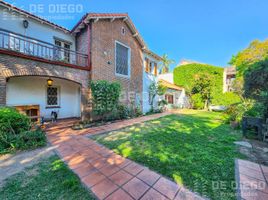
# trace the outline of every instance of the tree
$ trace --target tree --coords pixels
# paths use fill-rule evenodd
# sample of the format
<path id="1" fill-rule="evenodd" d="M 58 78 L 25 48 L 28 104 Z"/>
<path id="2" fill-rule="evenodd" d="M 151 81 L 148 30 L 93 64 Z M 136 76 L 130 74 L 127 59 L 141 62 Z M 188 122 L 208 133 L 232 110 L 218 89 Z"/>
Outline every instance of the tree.
<path id="1" fill-rule="evenodd" d="M 160 83 L 159 83 L 154 82 L 150 84 L 149 89 L 149 99 L 150 97 L 149 101 L 151 106 L 152 111 L 153 110 L 153 106 L 155 98 L 158 94 L 160 96 L 164 95 L 167 89 L 167 88 Z"/>
<path id="2" fill-rule="evenodd" d="M 167 54 L 165 54 L 162 56 L 162 61 L 161 68 L 160 72 L 161 70 L 161 74 L 168 73 L 170 69 L 170 65 L 174 63 L 175 63 L 175 61 L 171 59 L 169 59 Z"/>
<path id="3" fill-rule="evenodd" d="M 266 118 L 268 118 L 268 59 L 265 59 L 265 60 L 255 63 L 247 67 L 247 68 L 244 73 L 244 96 L 247 98 L 251 98 L 255 100 L 259 103 L 263 105 L 263 107 L 261 115 L 265 117 Z"/>
<path id="4" fill-rule="evenodd" d="M 207 109 L 209 104 L 211 101 L 211 95 L 213 83 L 212 81 L 212 77 L 210 74 L 206 73 L 200 73 L 195 76 L 194 85 L 192 89 L 192 94 L 199 94 L 204 103 L 204 109 Z"/>
<path id="5" fill-rule="evenodd" d="M 268 40 L 266 40 L 262 42 L 258 40 L 254 40 L 254 41 L 250 43 L 249 47 L 239 52 L 238 53 L 237 55 L 233 56 L 230 62 L 232 65 L 236 66 L 238 72 L 238 76 L 242 76 L 249 66 L 257 62 L 265 60 L 267 57 L 268 59 Z"/>

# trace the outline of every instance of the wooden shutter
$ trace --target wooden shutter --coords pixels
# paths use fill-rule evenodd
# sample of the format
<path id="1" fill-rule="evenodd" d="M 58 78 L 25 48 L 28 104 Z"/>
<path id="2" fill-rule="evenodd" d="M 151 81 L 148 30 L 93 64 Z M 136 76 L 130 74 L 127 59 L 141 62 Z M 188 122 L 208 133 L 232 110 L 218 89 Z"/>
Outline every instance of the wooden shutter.
<path id="1" fill-rule="evenodd" d="M 147 58 L 145 58 L 145 70 L 148 74 L 149 72 L 149 59 Z"/>
<path id="2" fill-rule="evenodd" d="M 154 75 L 157 76 L 158 75 L 157 70 L 157 63 L 154 63 Z"/>

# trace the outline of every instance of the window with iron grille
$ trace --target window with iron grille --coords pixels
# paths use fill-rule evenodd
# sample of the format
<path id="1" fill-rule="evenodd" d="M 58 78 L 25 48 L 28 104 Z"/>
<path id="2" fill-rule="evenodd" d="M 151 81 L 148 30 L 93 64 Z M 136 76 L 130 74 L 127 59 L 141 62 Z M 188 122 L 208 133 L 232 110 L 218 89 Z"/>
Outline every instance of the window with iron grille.
<path id="1" fill-rule="evenodd" d="M 116 43 L 116 74 L 122 75 L 125 76 L 129 76 L 130 74 L 130 49 L 127 47 L 117 42 Z"/>
<path id="2" fill-rule="evenodd" d="M 55 87 L 47 87 L 47 106 L 59 106 L 59 88 Z"/>

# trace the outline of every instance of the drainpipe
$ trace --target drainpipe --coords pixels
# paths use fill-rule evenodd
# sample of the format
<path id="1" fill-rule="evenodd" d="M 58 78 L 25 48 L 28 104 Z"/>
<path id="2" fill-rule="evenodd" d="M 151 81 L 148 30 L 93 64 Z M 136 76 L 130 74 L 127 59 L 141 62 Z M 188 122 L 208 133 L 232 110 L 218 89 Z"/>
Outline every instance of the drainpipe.
<path id="1" fill-rule="evenodd" d="M 87 31 L 88 37 L 87 35 L 88 41 L 88 66 L 90 71 L 92 69 L 91 62 L 91 24 L 89 23 L 85 25 L 87 25 Z"/>

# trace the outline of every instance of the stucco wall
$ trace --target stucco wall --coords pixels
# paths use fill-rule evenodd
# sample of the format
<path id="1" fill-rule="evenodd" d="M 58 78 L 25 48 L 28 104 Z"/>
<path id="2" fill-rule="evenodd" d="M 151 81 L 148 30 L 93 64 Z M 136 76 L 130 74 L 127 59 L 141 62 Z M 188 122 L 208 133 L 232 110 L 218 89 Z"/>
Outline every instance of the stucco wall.
<path id="1" fill-rule="evenodd" d="M 51 114 L 51 111 L 57 111 L 59 115 L 58 118 L 81 117 L 80 106 L 81 99 L 80 90 L 80 85 L 73 82 L 55 78 L 53 78 L 53 85 L 59 88 L 59 108 L 51 108 L 47 107 L 46 100 L 47 97 L 46 94 L 47 83 L 46 82 L 47 78 L 41 77 L 28 76 L 26 77 L 14 77 L 9 79 L 7 83 L 7 90 L 6 101 L 8 106 L 21 105 L 40 105 L 40 115 L 46 118 L 50 118 Z"/>
<path id="2" fill-rule="evenodd" d="M 157 63 L 157 66 L 159 67 L 159 63 L 159 62 L 149 55 L 144 53 L 143 58 L 143 93 L 143 112 L 145 113 L 150 111 L 151 107 L 151 106 L 149 102 L 149 86 L 154 82 L 158 83 L 158 77 L 153 75 L 154 74 L 147 73 L 145 70 L 146 65 L 145 62 L 145 58 L 148 58 L 149 60 Z M 159 97 L 157 96 L 154 100 L 154 107 L 156 108 L 158 105 Z M 159 68 L 158 67 L 158 74 L 159 72 Z"/>
<path id="3" fill-rule="evenodd" d="M 71 47 L 72 51 L 76 49 L 75 45 L 75 39 L 70 33 L 66 33 L 60 30 L 54 28 L 50 26 L 29 18 L 24 17 L 13 11 L 9 11 L 9 10 L 1 6 L 0 7 L 0 28 L 6 29 L 13 32 L 21 34 L 41 40 L 49 43 L 54 44 L 54 37 L 55 37 L 68 41 L 72 43 Z M 29 21 L 29 25 L 27 29 L 26 30 L 23 26 L 23 20 L 25 19 Z"/>
<path id="4" fill-rule="evenodd" d="M 39 76 L 57 78 L 63 79 L 75 82 L 81 85 L 81 105 L 82 103 L 81 109 L 83 119 L 84 118 L 88 117 L 90 110 L 89 103 L 88 105 L 89 97 L 88 85 L 89 79 L 89 72 L 85 70 L 81 70 L 62 66 L 58 65 L 54 65 L 22 58 L 1 54 L 0 57 L 0 70 L 0 105 L 6 105 L 6 87 L 7 83 L 6 82 L 8 78 L 22 76 Z"/>

